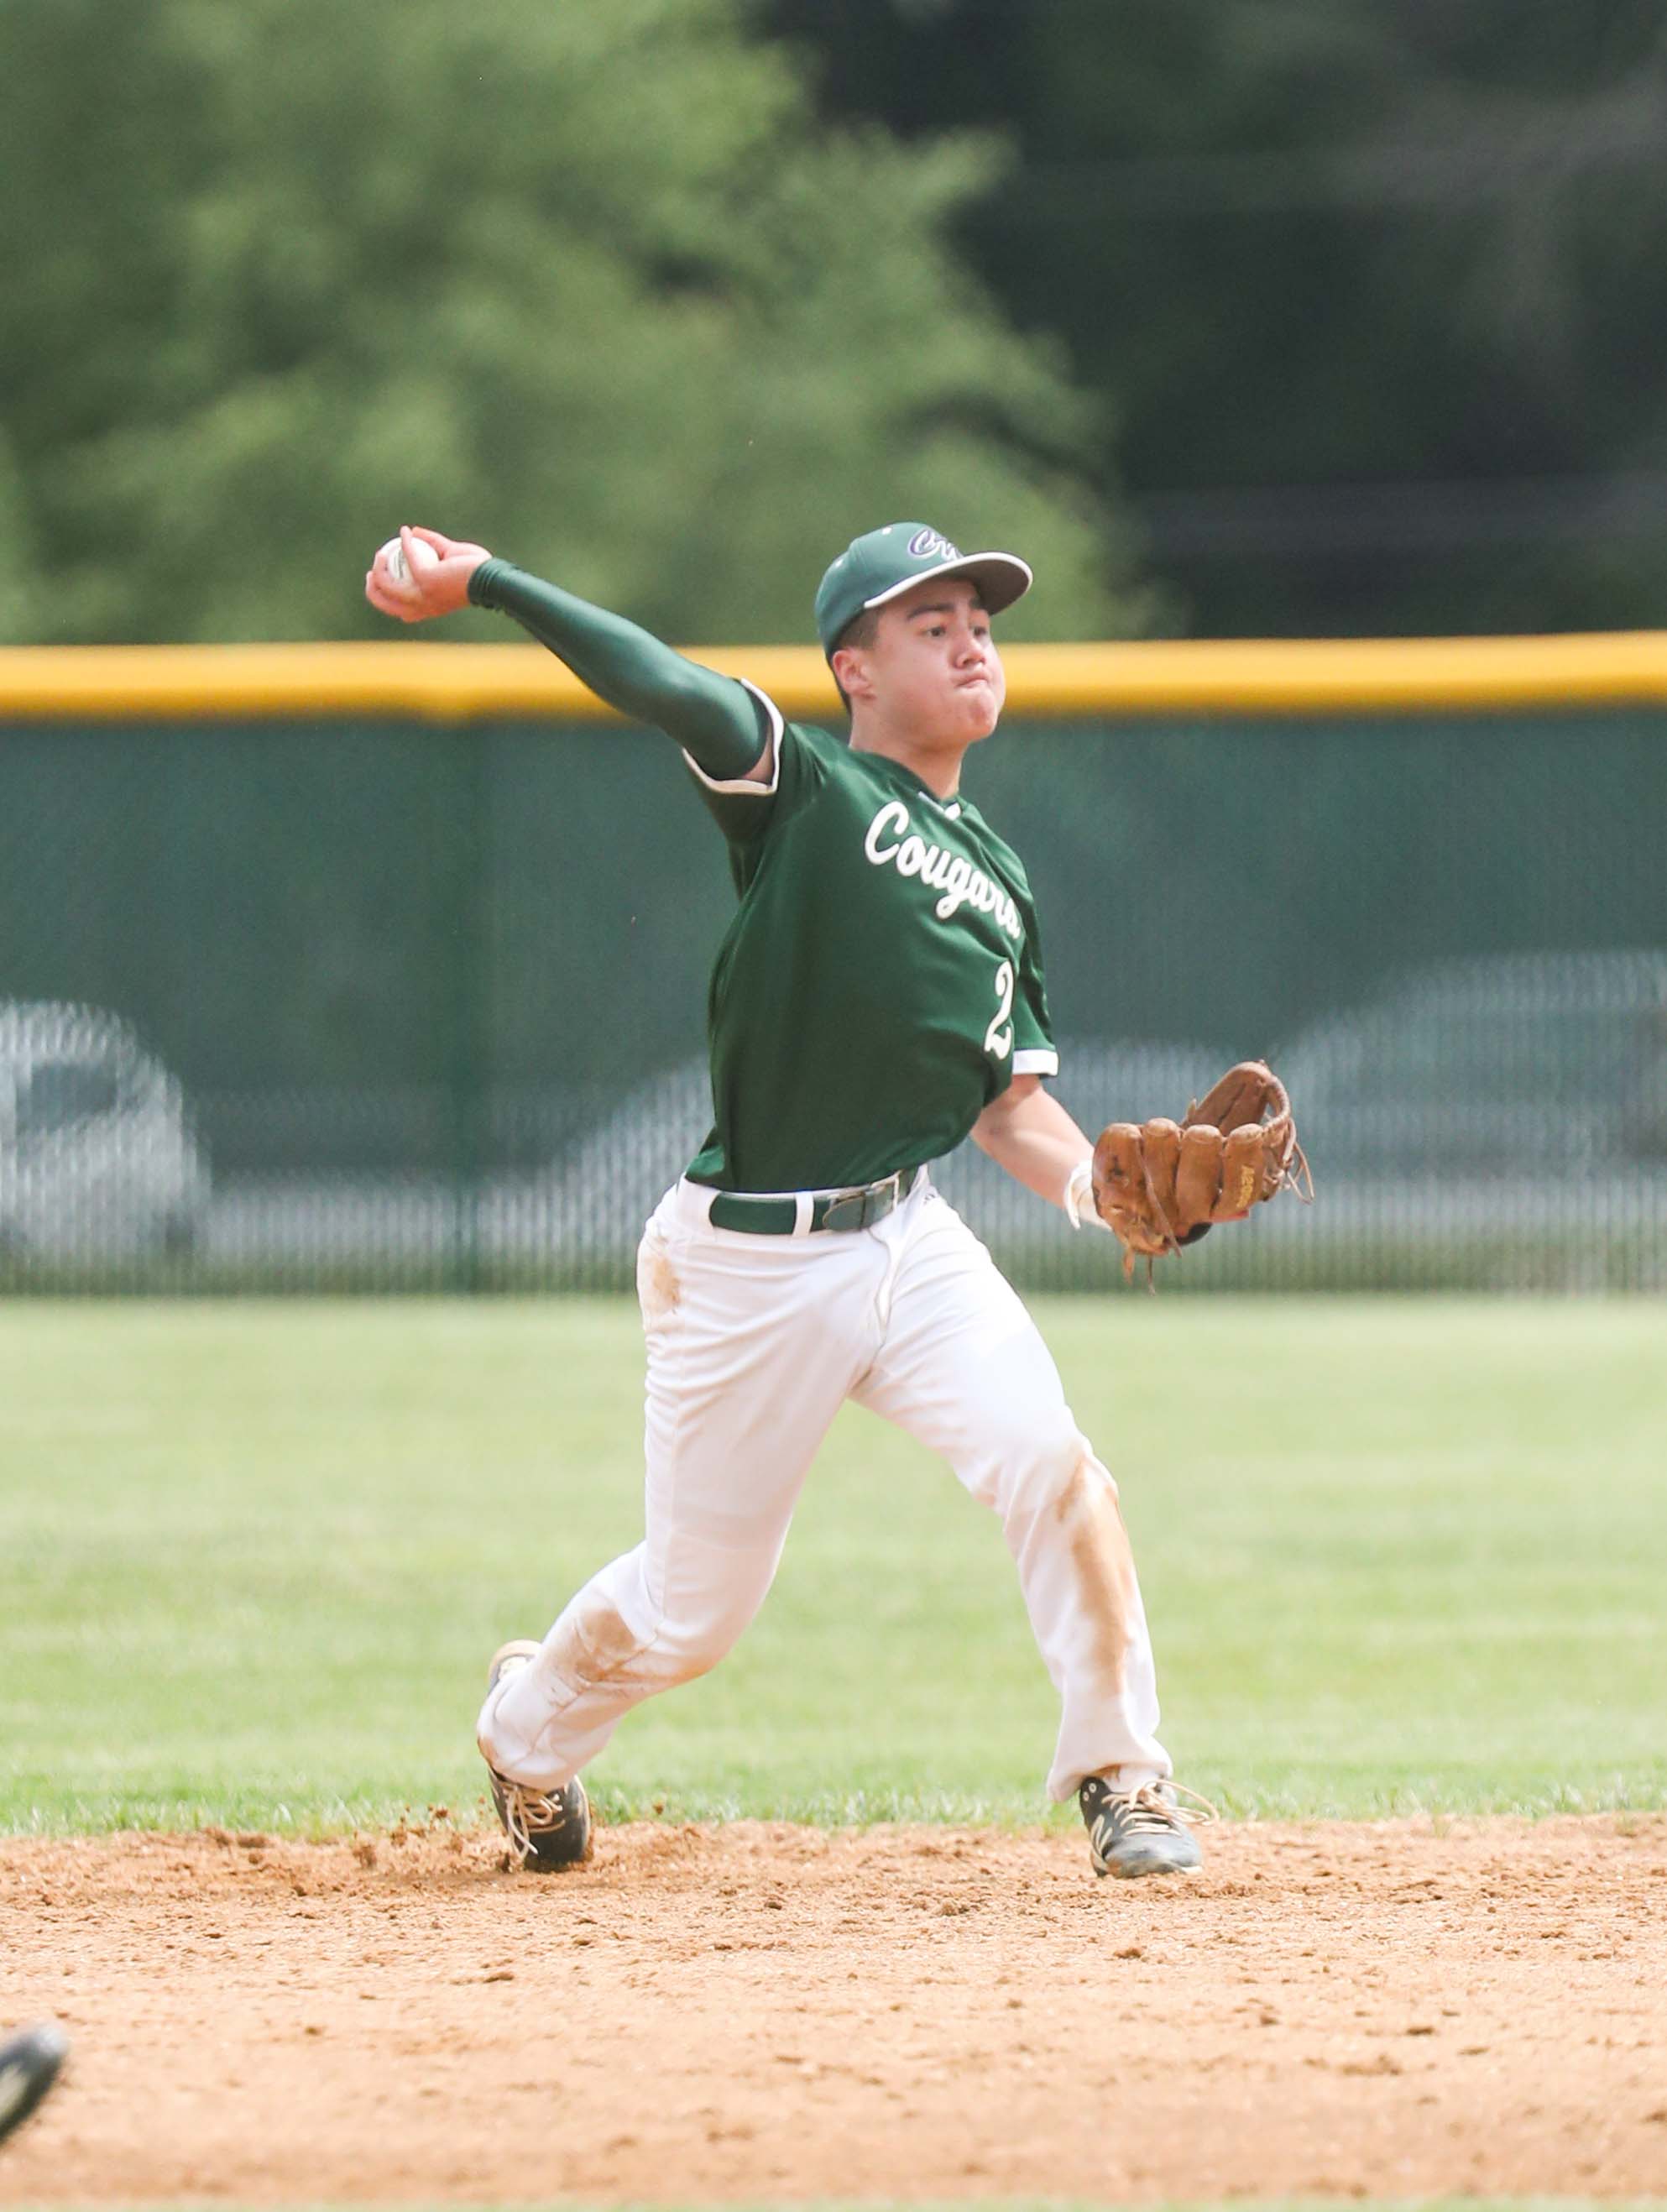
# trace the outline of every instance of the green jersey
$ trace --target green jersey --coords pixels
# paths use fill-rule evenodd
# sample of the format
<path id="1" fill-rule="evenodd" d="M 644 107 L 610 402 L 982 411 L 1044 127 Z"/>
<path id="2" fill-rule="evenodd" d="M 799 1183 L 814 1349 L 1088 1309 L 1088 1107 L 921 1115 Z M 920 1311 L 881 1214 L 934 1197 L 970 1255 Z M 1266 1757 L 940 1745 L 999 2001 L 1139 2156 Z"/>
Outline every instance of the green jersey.
<path id="1" fill-rule="evenodd" d="M 810 727 L 784 726 L 773 707 L 774 775 L 768 784 L 713 779 L 688 757 L 688 765 L 727 839 L 740 904 L 713 965 L 707 1011 L 716 1124 L 688 1170 L 690 1179 L 730 1191 L 782 1193 L 863 1184 L 948 1154 L 1017 1073 L 1056 1073 L 1032 894 L 1021 863 L 964 797 L 941 801 L 910 769 Z"/>
<path id="2" fill-rule="evenodd" d="M 470 599 L 511 614 L 613 706 L 674 736 L 729 842 L 739 906 L 712 970 L 708 1011 L 715 1125 L 688 1172 L 693 1180 L 733 1192 L 780 1194 L 862 1185 L 948 1154 L 1018 1073 L 1055 1073 L 1034 910 L 1022 865 L 966 799 L 939 800 L 912 770 L 814 728 L 788 726 L 757 690 L 687 659 L 640 628 L 501 561 L 487 560 L 470 577 Z M 774 748 L 771 781 L 744 780 L 767 740 Z"/>

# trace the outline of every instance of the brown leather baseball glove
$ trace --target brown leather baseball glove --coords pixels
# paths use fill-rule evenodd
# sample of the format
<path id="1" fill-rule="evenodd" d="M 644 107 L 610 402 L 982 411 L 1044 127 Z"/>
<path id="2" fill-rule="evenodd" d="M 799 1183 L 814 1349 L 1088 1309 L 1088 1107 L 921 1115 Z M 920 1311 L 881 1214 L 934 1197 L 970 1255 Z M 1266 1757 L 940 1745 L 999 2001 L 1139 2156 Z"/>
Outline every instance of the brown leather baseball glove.
<path id="1" fill-rule="evenodd" d="M 1312 1178 L 1296 1137 L 1288 1095 L 1265 1062 L 1247 1060 L 1231 1068 L 1201 1100 L 1192 1101 L 1181 1124 L 1163 1117 L 1109 1125 L 1096 1141 L 1092 1164 L 1092 1190 L 1096 1212 L 1123 1244 L 1124 1276 L 1131 1278 L 1137 1256 L 1152 1259 L 1196 1241 L 1216 1223 L 1242 1218 L 1257 1205 L 1290 1188 L 1306 1201 L 1312 1197 Z"/>

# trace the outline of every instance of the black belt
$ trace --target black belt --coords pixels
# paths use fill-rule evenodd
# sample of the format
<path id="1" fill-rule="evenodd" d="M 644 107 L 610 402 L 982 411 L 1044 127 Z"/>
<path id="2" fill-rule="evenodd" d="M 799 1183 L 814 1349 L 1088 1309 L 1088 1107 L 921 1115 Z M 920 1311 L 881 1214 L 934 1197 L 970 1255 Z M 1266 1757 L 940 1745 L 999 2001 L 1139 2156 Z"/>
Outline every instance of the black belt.
<path id="1" fill-rule="evenodd" d="M 883 1218 L 913 1190 L 923 1171 L 919 1167 L 905 1170 L 864 1187 L 813 1194 L 808 1233 L 857 1231 Z M 797 1228 L 799 1212 L 797 1198 L 718 1192 L 712 1200 L 707 1218 L 714 1227 L 754 1235 L 793 1235 Z"/>

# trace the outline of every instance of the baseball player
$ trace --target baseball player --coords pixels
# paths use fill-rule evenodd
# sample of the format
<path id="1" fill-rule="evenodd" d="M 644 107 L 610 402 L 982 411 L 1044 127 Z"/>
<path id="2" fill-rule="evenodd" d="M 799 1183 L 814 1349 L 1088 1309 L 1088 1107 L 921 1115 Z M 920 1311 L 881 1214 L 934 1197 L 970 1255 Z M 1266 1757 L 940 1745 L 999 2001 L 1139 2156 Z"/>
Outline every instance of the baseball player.
<path id="1" fill-rule="evenodd" d="M 58 2077 L 68 2049 L 67 2039 L 55 2023 L 48 2022 L 16 2033 L 0 2042 L 0 2140 L 7 2136 L 36 2110 Z"/>
<path id="2" fill-rule="evenodd" d="M 964 756 L 996 730 L 1005 689 L 990 621 L 1031 586 L 1027 564 L 1009 552 L 963 553 L 934 529 L 905 521 L 860 536 L 826 571 L 815 599 L 818 635 L 850 714 L 849 739 L 786 721 L 762 690 L 691 662 L 638 628 L 464 542 L 409 528 L 379 551 L 365 582 L 373 605 L 413 623 L 474 604 L 510 615 L 622 714 L 670 734 L 726 844 L 739 904 L 717 954 L 708 995 L 713 1127 L 641 1239 L 637 1282 L 647 1346 L 646 1538 L 574 1595 L 543 1640 L 507 1643 L 493 1661 L 477 1733 L 501 1820 L 523 1865 L 554 1869 L 589 1855 L 590 1814 L 580 1776 L 633 1705 L 712 1668 L 755 1615 L 775 1573 L 802 1481 L 842 1401 L 851 1397 L 923 1439 L 1001 1519 L 1038 1644 L 1063 1705 L 1048 1792 L 1081 1802 L 1095 1871 L 1129 1877 L 1191 1869 L 1200 1860 L 1160 1742 L 1153 1656 L 1116 1486 L 1072 1419 L 1054 1363 L 1016 1293 L 931 1182 L 929 1165 L 968 1137 L 1041 1199 L 1089 1218 L 1091 1141 L 1043 1085 L 1056 1071 L 1035 913 L 1023 865 L 961 790 Z"/>

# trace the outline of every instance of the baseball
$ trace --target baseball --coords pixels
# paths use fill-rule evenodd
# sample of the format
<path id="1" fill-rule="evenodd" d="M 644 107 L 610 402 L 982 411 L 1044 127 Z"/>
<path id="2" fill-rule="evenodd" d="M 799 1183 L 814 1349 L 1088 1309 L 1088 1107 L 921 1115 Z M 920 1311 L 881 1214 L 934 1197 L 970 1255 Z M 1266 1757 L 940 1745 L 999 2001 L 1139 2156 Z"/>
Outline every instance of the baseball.
<path id="1" fill-rule="evenodd" d="M 392 580 L 403 583 L 410 580 L 410 574 L 402 541 L 397 537 L 386 542 L 380 550 L 385 571 Z"/>

